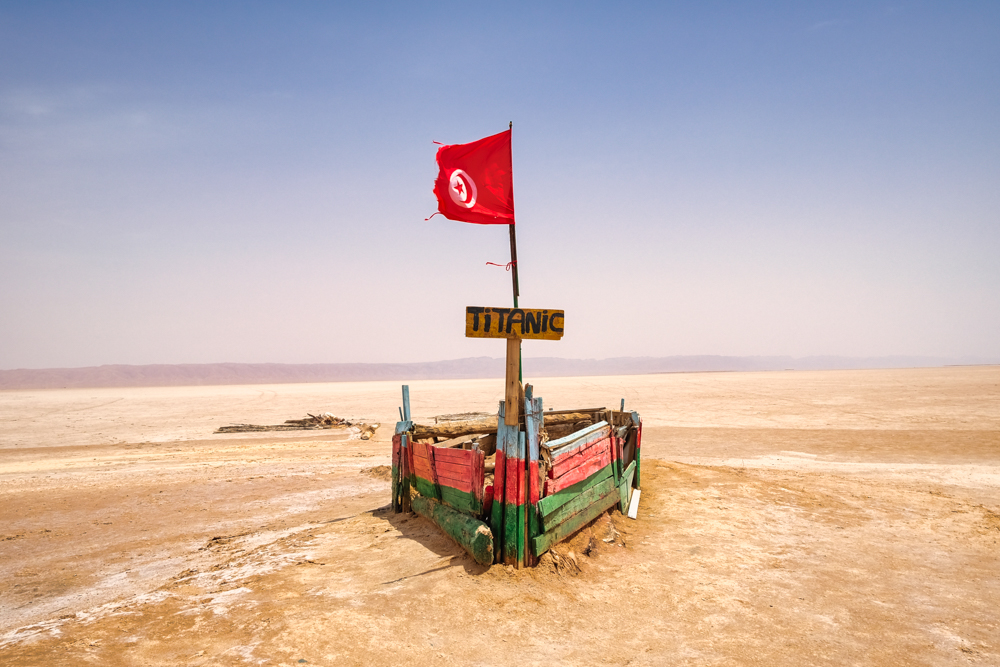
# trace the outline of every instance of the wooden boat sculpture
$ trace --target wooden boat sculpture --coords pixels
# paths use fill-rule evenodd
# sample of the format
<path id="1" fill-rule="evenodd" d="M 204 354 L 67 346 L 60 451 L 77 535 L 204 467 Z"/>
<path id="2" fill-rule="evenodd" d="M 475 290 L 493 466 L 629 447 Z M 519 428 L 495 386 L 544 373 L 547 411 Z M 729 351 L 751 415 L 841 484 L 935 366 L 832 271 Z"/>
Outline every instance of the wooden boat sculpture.
<path id="1" fill-rule="evenodd" d="M 524 411 L 518 425 L 505 425 L 503 401 L 496 417 L 452 422 L 429 426 L 410 421 L 408 387 L 403 387 L 404 405 L 393 439 L 392 478 L 393 512 L 413 511 L 435 523 L 483 566 L 500 563 L 521 567 L 537 565 L 539 557 L 554 545 L 577 532 L 606 511 L 618 507 L 625 513 L 640 482 L 642 424 L 638 413 L 619 410 L 596 408 L 544 412 L 541 397 L 533 397 L 531 384 L 524 387 Z"/>

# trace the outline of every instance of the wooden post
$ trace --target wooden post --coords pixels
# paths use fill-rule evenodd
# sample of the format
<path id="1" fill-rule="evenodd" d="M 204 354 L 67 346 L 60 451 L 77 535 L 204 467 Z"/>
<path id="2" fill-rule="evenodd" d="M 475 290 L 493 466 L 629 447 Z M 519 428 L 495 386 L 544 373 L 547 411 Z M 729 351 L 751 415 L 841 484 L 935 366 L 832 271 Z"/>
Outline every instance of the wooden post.
<path id="1" fill-rule="evenodd" d="M 520 381 L 520 362 L 521 340 L 517 338 L 507 338 L 506 359 L 505 424 L 509 426 L 515 426 L 519 425 Z"/>
<path id="2" fill-rule="evenodd" d="M 400 455 L 401 462 L 400 505 L 401 511 L 406 512 L 411 511 L 410 485 L 412 472 L 411 455 L 409 444 L 409 434 L 403 433 L 400 440 Z M 410 421 L 410 413 L 409 390 L 408 385 L 403 385 L 402 390 L 404 421 Z"/>
<path id="3" fill-rule="evenodd" d="M 518 425 L 509 426 L 504 421 L 498 425 L 498 452 L 503 448 L 504 462 L 503 526 L 502 530 L 503 538 L 502 563 L 512 565 L 517 565 L 517 540 L 518 532 L 517 528 L 518 490 L 519 481 L 523 481 L 523 474 L 519 475 L 519 470 L 524 466 L 523 457 L 518 458 L 518 447 L 521 433 Z"/>
<path id="4" fill-rule="evenodd" d="M 636 443 L 635 461 L 636 465 L 634 483 L 634 488 L 638 490 L 641 488 L 641 447 L 642 425 L 641 419 L 639 419 L 638 429 Z M 633 413 L 637 418 L 637 413 L 633 412 Z"/>
<path id="5" fill-rule="evenodd" d="M 532 540 L 539 535 L 538 505 L 539 499 L 538 465 L 539 455 L 540 433 L 543 426 L 544 415 L 541 397 L 534 398 L 532 385 L 525 385 L 525 425 L 527 444 L 527 501 L 526 505 L 527 521 L 525 537 L 525 561 L 528 566 L 534 566 L 538 564 L 538 559 L 531 548 Z"/>
<path id="6" fill-rule="evenodd" d="M 494 540 L 494 557 L 498 563 L 503 563 L 503 543 L 504 513 L 506 501 L 505 485 L 506 461 L 506 433 L 508 428 L 505 424 L 504 414 L 505 402 L 500 401 L 498 413 L 494 478 L 493 488 L 494 492 L 493 504 L 491 511 L 491 528 Z"/>

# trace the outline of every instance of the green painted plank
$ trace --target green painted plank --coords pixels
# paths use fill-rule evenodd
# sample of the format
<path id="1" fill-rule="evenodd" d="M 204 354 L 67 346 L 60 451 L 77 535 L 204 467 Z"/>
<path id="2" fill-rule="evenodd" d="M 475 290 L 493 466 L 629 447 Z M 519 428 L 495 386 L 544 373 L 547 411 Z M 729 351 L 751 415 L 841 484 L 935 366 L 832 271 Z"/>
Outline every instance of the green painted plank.
<path id="1" fill-rule="evenodd" d="M 520 433 L 517 426 L 511 426 L 506 429 L 504 442 L 506 471 L 505 480 L 505 500 L 503 536 L 503 564 L 517 566 L 518 522 L 518 509 L 519 503 L 518 491 L 519 485 L 523 480 L 523 459 L 519 459 L 517 454 L 520 437 Z"/>
<path id="2" fill-rule="evenodd" d="M 418 514 L 432 521 L 461 546 L 480 564 L 489 567 L 493 562 L 493 536 L 486 524 L 434 500 L 420 496 L 415 496 L 412 501 L 413 510 Z"/>
<path id="3" fill-rule="evenodd" d="M 444 486 L 438 486 L 441 496 L 441 501 L 459 511 L 477 516 L 482 509 L 481 504 L 473 494 Z"/>
<path id="4" fill-rule="evenodd" d="M 418 476 L 414 476 L 413 480 L 415 488 L 419 494 L 425 497 L 435 499 L 439 499 L 437 488 L 434 484 Z"/>
<path id="5" fill-rule="evenodd" d="M 617 488 L 612 478 L 608 478 L 581 493 L 577 497 L 551 513 L 542 517 L 542 530 L 546 532 L 556 527 L 574 515 L 585 509 L 589 506 Z"/>
<path id="6" fill-rule="evenodd" d="M 518 441 L 518 457 L 520 461 L 522 478 L 518 486 L 517 537 L 517 564 L 519 568 L 525 565 L 526 512 L 525 509 L 525 497 L 527 477 L 526 472 L 526 434 L 520 431 Z"/>
<path id="7" fill-rule="evenodd" d="M 612 468 L 609 464 L 586 479 L 556 493 L 550 496 L 541 499 L 538 503 L 538 512 L 542 515 L 550 514 L 555 510 L 571 500 L 581 492 L 612 476 Z"/>
<path id="8" fill-rule="evenodd" d="M 576 532 L 618 502 L 619 496 L 613 486 L 612 491 L 589 507 L 572 517 L 554 529 L 535 538 L 532 542 L 532 546 L 536 555 L 541 555 L 555 544 Z"/>
<path id="9" fill-rule="evenodd" d="M 498 563 L 502 562 L 503 556 L 504 535 L 506 500 L 505 482 L 506 462 L 506 435 L 509 429 L 514 428 L 504 425 L 505 409 L 505 401 L 500 400 L 498 411 L 498 423 L 496 439 L 496 447 L 493 502 L 491 512 L 491 527 L 494 537 L 494 555 Z"/>
<path id="10" fill-rule="evenodd" d="M 636 462 L 632 461 L 626 469 L 618 486 L 620 494 L 620 508 L 623 513 L 627 512 L 631 491 L 632 479 L 633 481 L 636 466 Z"/>

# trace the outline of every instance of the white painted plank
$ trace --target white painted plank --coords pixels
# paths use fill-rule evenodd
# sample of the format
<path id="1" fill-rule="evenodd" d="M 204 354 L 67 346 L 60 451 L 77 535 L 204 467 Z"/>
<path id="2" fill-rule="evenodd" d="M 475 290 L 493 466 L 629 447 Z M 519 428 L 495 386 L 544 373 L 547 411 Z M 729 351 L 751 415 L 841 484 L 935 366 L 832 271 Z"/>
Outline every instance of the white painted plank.
<path id="1" fill-rule="evenodd" d="M 636 519 L 641 492 L 639 489 L 634 489 L 632 493 L 631 499 L 628 510 L 628 517 L 632 519 Z"/>

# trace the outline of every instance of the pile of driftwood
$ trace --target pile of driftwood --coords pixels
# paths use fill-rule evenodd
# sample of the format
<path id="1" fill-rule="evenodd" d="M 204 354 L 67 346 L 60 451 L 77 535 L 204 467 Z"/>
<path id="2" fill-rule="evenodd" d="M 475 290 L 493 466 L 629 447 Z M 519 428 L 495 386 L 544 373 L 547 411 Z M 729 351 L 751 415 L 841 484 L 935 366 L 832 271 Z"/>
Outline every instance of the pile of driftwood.
<path id="1" fill-rule="evenodd" d="M 367 440 L 371 438 L 379 427 L 379 424 L 353 423 L 343 418 L 338 417 L 328 412 L 317 415 L 307 414 L 307 418 L 286 420 L 283 424 L 273 425 L 238 424 L 220 427 L 214 433 L 232 433 L 301 430 L 314 430 L 353 427 L 359 429 L 360 439 Z"/>

